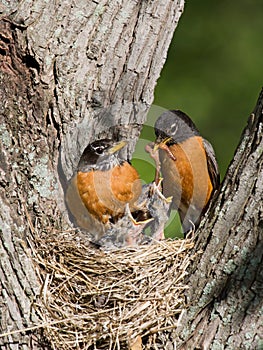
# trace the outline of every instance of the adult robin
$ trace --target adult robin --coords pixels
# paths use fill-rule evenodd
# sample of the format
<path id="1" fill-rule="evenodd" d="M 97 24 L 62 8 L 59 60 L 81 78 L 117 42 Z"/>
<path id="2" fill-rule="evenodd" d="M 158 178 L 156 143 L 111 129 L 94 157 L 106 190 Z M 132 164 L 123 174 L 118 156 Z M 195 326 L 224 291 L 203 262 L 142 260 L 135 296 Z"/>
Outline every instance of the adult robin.
<path id="1" fill-rule="evenodd" d="M 126 141 L 115 142 L 109 139 L 103 139 L 94 142 L 88 145 L 81 157 L 78 165 L 77 180 L 77 185 L 80 196 L 87 210 L 98 220 L 104 224 L 115 221 L 124 214 L 126 204 L 129 204 L 130 210 L 132 212 L 138 209 L 136 204 L 141 192 L 141 183 L 138 172 L 128 161 L 122 158 L 119 152 L 126 145 Z"/>
<path id="2" fill-rule="evenodd" d="M 185 234 L 199 225 L 201 216 L 206 210 L 213 193 L 219 187 L 220 181 L 218 166 L 213 148 L 209 142 L 202 137 L 191 119 L 183 112 L 179 110 L 171 110 L 163 113 L 157 120 L 154 127 L 155 129 L 156 139 L 154 149 L 159 151 L 160 167 L 163 179 L 163 192 L 165 196 L 173 196 L 172 208 L 178 210 L 183 230 Z"/>
<path id="3" fill-rule="evenodd" d="M 107 139 L 102 139 L 89 144 L 84 151 L 79 162 L 76 173 L 69 182 L 66 194 L 66 201 L 69 211 L 74 216 L 74 222 L 80 227 L 85 229 L 85 237 L 97 244 L 104 250 L 118 249 L 125 246 L 131 246 L 150 243 L 152 241 L 163 239 L 162 232 L 164 225 L 168 218 L 168 213 L 170 205 L 170 199 L 164 197 L 160 191 L 160 183 L 156 184 L 142 185 L 137 170 L 119 153 L 126 144 L 124 141 L 117 142 Z M 150 227 L 150 232 L 149 236 L 144 235 L 144 231 L 146 227 Z"/>

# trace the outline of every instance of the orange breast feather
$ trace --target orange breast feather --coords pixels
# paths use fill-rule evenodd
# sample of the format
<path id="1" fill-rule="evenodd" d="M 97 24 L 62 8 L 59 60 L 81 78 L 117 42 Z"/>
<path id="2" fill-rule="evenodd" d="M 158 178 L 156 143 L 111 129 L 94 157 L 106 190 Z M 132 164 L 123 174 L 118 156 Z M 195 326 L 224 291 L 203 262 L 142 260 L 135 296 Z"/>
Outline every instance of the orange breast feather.
<path id="1" fill-rule="evenodd" d="M 141 182 L 137 172 L 127 161 L 125 163 L 108 171 L 91 171 L 86 173 L 78 172 L 77 179 L 79 193 L 82 200 L 89 212 L 102 222 L 107 223 L 111 217 L 117 217 L 124 213 L 126 203 L 129 203 L 131 211 L 136 210 L 136 202 L 141 192 Z"/>
<path id="2" fill-rule="evenodd" d="M 206 155 L 201 137 L 193 137 L 180 144 L 175 144 L 170 146 L 170 150 L 174 156 L 175 160 L 171 159 L 166 151 L 161 149 L 160 151 L 161 167 L 163 177 L 164 195 L 167 196 L 173 196 L 173 201 L 174 207 L 188 206 L 192 204 L 199 208 L 205 207 L 210 197 L 212 190 L 212 185 L 207 166 Z"/>

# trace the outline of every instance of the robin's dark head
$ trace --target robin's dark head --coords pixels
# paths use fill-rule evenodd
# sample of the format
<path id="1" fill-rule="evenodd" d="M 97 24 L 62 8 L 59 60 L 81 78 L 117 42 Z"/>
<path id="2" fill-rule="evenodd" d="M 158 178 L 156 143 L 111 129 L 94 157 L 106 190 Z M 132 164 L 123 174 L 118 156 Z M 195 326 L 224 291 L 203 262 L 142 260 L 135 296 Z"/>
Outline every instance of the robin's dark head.
<path id="1" fill-rule="evenodd" d="M 92 170 L 92 169 L 97 170 L 101 170 L 105 171 L 110 169 L 117 165 L 122 164 L 125 160 L 120 157 L 119 152 L 127 143 L 123 141 L 116 142 L 110 139 L 102 139 L 94 142 L 88 145 L 85 149 L 80 159 L 78 166 L 78 171 L 85 172 Z"/>
<path id="2" fill-rule="evenodd" d="M 170 138 L 166 143 L 168 145 L 176 143 L 180 143 L 191 137 L 200 135 L 195 125 L 191 119 L 183 112 L 179 110 L 170 110 L 172 111 L 167 111 L 162 114 L 157 120 L 154 127 L 156 136 L 157 137 L 156 142 L 157 144 L 162 142 Z"/>

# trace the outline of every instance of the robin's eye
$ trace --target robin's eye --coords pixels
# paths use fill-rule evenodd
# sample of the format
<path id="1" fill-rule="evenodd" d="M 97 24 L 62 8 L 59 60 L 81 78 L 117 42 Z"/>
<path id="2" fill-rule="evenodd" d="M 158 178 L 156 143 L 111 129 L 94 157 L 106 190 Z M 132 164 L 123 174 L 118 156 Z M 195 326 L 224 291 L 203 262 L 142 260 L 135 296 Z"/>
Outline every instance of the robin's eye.
<path id="1" fill-rule="evenodd" d="M 106 147 L 101 146 L 103 147 L 99 147 L 96 149 L 96 153 L 98 154 L 102 154 L 104 151 Z"/>
<path id="2" fill-rule="evenodd" d="M 172 134 L 175 134 L 177 131 L 178 126 L 177 125 L 176 123 L 175 123 L 171 125 L 170 130 Z"/>
<path id="3" fill-rule="evenodd" d="M 106 147 L 96 145 L 95 147 L 93 144 L 92 151 L 95 152 L 97 154 L 102 154 L 105 148 Z"/>

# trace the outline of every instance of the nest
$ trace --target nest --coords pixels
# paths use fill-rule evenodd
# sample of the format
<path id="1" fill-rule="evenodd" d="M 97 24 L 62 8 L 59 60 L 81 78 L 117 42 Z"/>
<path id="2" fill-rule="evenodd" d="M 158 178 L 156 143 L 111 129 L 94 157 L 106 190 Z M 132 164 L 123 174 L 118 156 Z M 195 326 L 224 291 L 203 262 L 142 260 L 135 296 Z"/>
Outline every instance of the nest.
<path id="1" fill-rule="evenodd" d="M 35 254 L 35 260 L 39 267 L 40 277 L 42 281 L 42 291 L 35 306 L 43 320 L 45 334 L 54 349 L 146 349 L 157 348 L 158 336 L 175 329 L 183 309 L 186 307 L 184 295 L 187 287 L 184 283 L 187 267 L 193 258 L 188 252 L 193 246 L 193 241 L 187 240 L 162 241 L 147 245 L 134 248 L 125 248 L 108 253 L 104 252 L 96 247 L 83 241 L 77 232 L 66 232 L 46 235 L 42 238 L 37 238 Z"/>

